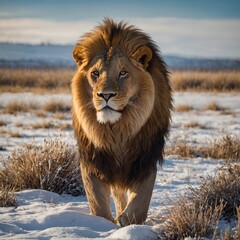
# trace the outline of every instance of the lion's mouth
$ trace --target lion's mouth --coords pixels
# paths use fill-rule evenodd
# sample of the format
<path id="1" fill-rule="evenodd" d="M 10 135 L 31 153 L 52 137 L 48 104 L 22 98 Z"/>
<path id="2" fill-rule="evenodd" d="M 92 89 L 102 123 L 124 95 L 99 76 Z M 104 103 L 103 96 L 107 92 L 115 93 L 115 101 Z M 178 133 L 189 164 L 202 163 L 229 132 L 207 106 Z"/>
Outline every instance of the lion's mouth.
<path id="1" fill-rule="evenodd" d="M 97 112 L 100 112 L 106 110 L 110 110 L 116 112 L 122 113 L 123 111 L 124 110 L 120 110 L 114 109 L 107 105 L 108 106 L 106 106 L 101 109 L 97 110 Z"/>

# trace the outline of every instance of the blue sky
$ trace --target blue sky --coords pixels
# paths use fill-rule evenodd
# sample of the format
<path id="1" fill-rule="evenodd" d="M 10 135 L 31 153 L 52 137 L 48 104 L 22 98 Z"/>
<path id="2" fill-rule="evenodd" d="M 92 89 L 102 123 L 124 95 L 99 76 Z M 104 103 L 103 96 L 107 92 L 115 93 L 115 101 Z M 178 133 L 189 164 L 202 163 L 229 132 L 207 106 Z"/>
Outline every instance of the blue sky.
<path id="1" fill-rule="evenodd" d="M 71 0 L 67 1 L 55 0 L 0 0 L 1 12 L 5 12 L 9 14 L 9 17 L 23 17 L 65 20 L 77 20 L 87 18 L 102 18 L 102 16 L 106 16 L 122 18 L 129 17 L 165 17 L 188 18 L 198 18 L 219 19 L 223 18 L 228 19 L 240 18 L 240 0 L 160 0 L 102 0 L 104 1 L 98 0 Z"/>
<path id="2" fill-rule="evenodd" d="M 174 54 L 186 56 L 193 56 L 217 58 L 227 57 L 232 58 L 240 58 L 240 1 L 234 0 L 159 0 L 107 0 L 103 1 L 97 0 L 90 1 L 74 0 L 65 1 L 57 0 L 0 0 L 0 42 L 22 42 L 35 44 L 45 42 L 64 44 L 74 44 L 81 35 L 92 28 L 106 16 L 110 17 L 116 20 L 125 20 L 135 25 L 150 34 L 160 47 L 161 51 L 165 54 Z"/>

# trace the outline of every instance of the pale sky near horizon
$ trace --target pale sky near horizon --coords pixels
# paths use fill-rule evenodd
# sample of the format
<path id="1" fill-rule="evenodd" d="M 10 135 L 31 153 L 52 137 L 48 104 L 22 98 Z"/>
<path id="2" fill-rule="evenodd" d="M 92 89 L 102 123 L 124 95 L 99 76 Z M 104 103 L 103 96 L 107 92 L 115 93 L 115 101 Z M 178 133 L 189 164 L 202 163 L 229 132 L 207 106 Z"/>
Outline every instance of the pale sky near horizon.
<path id="1" fill-rule="evenodd" d="M 117 1 L 105 0 L 104 1 L 96 0 L 89 1 L 75 0 L 64 1 L 58 0 L 43 0 L 39 1 L 29 0 L 0 0 L 0 42 L 28 43 L 35 44 L 41 43 L 74 44 L 83 33 L 90 30 L 105 17 L 110 17 L 117 21 L 123 20 L 135 25 L 148 33 L 159 46 L 163 54 L 172 54 L 190 57 L 231 58 L 235 58 L 240 59 L 240 1 L 234 0 L 203 0 L 199 1 L 195 0 L 171 0 L 167 1 L 159 0 L 121 0 Z"/>

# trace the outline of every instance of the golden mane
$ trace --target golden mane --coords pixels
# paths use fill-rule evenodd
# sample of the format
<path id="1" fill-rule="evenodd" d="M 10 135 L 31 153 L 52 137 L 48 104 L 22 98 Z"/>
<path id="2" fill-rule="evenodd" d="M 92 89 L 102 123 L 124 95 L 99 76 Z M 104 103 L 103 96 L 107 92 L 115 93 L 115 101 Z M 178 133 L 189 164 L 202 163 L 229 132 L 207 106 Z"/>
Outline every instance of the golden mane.
<path id="1" fill-rule="evenodd" d="M 106 18 L 104 22 L 98 26 L 96 26 L 94 30 L 82 36 L 75 49 L 78 50 L 73 52 L 75 59 L 79 57 L 79 60 L 89 60 L 101 52 L 109 52 L 113 48 L 117 48 L 121 50 L 127 57 L 131 57 L 138 48 L 142 46 L 148 46 L 152 51 L 155 57 L 157 57 L 161 64 L 165 65 L 161 58 L 159 54 L 158 48 L 148 35 L 132 25 L 128 25 L 127 23 L 121 22 L 117 24 L 110 19 Z"/>

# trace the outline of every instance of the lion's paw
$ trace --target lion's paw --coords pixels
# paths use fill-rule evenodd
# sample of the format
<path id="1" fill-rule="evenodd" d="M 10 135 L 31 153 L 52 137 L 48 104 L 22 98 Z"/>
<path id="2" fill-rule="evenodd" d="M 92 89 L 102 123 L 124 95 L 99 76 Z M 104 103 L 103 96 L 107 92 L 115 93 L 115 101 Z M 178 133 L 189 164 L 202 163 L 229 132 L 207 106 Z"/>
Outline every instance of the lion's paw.
<path id="1" fill-rule="evenodd" d="M 146 219 L 147 216 L 146 213 L 137 212 L 137 214 L 135 214 L 132 212 L 126 212 L 126 211 L 121 214 L 121 215 L 117 217 L 117 220 L 120 226 L 125 227 L 123 226 L 127 226 L 131 224 L 143 224 Z"/>
<path id="2" fill-rule="evenodd" d="M 122 227 L 130 225 L 129 217 L 125 214 L 124 213 L 118 217 L 117 220 L 120 226 Z"/>

